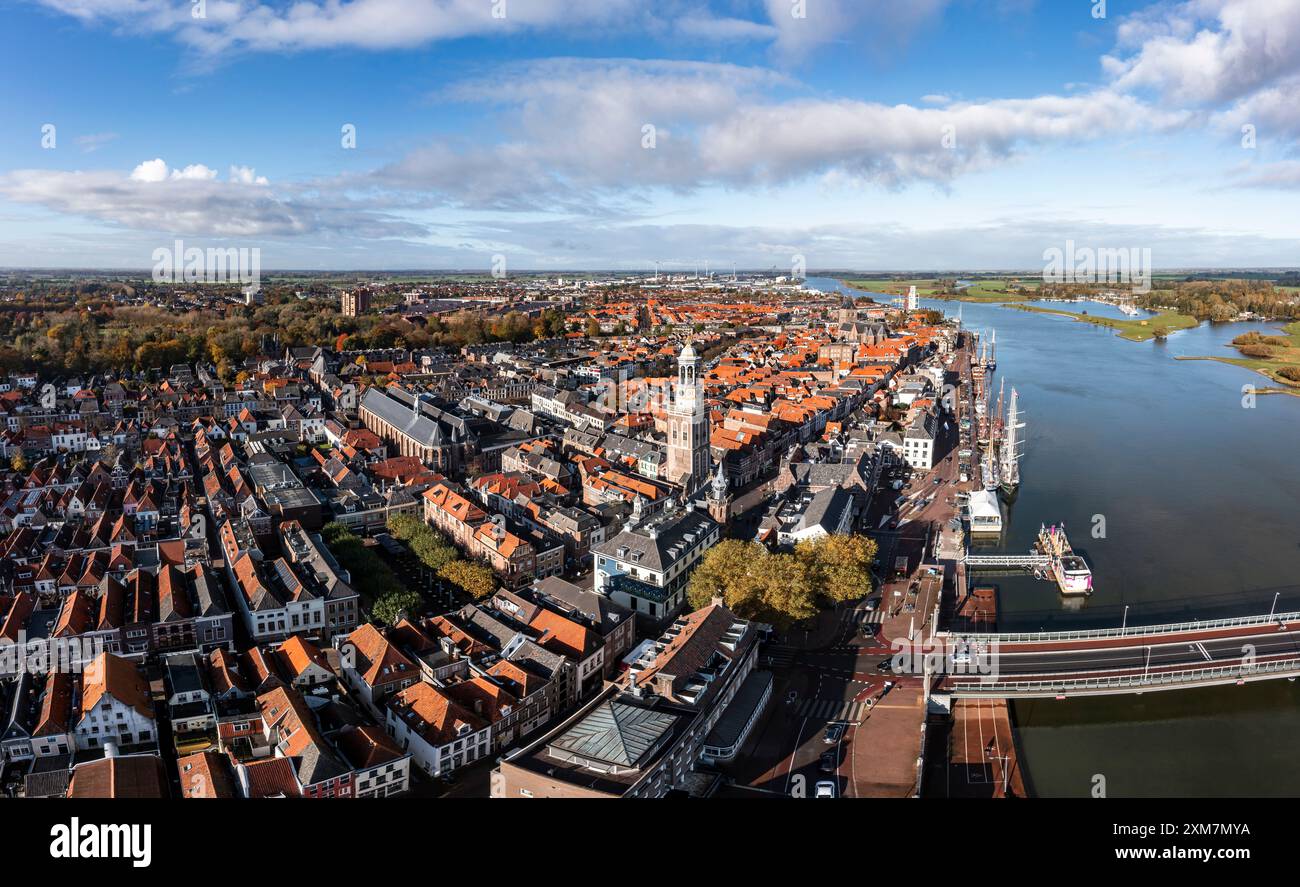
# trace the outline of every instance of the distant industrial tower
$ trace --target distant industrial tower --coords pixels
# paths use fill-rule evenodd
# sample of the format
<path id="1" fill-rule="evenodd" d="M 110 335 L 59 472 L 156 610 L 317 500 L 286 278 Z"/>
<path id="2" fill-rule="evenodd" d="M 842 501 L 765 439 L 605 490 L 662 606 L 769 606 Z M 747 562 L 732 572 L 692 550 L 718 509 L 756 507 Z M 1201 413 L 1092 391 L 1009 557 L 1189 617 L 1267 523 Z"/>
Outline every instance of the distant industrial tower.
<path id="1" fill-rule="evenodd" d="M 912 284 L 909 288 L 906 304 L 906 310 L 911 311 L 915 311 L 919 309 L 919 300 L 916 286 Z"/>
<path id="2" fill-rule="evenodd" d="M 667 475 L 669 481 L 680 485 L 690 491 L 701 485 L 707 476 L 709 457 L 709 437 L 706 406 L 699 371 L 700 360 L 692 344 L 687 342 L 678 358 L 678 379 L 676 389 L 668 410 L 668 452 Z"/>
<path id="3" fill-rule="evenodd" d="M 364 289 L 359 289 L 354 291 L 344 291 L 341 295 L 341 311 L 345 316 L 356 317 L 366 314 L 370 308 L 370 296 L 368 291 Z"/>

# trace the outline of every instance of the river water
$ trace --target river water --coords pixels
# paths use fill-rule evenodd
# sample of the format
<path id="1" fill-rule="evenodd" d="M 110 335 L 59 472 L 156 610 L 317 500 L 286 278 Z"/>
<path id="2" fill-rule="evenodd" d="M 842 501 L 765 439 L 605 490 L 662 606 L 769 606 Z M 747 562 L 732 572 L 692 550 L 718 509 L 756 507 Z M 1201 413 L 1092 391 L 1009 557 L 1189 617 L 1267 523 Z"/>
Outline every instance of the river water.
<path id="1" fill-rule="evenodd" d="M 1209 361 L 1178 361 L 1177 356 L 1236 355 L 1227 345 L 1236 336 L 1251 330 L 1271 331 L 1277 324 L 1208 324 L 1172 334 L 1166 342 L 1133 343 L 1117 337 L 1114 331 L 1066 318 L 981 304 L 922 300 L 923 306 L 962 316 L 966 329 L 997 333 L 999 377 L 1018 390 L 1027 425 L 1021 490 L 1006 510 L 1005 551 L 1027 551 L 1041 524 L 1065 522 L 1071 539 L 1093 568 L 1095 593 L 1087 599 L 1065 601 L 1052 584 L 1027 577 L 998 577 L 1001 629 L 1088 628 L 1253 613 L 1300 608 L 1300 398 L 1281 395 L 1246 396 L 1242 387 L 1272 384 L 1249 370 Z M 1087 796 L 1100 775 L 1110 796 L 1300 795 L 1300 689 L 1296 683 L 1273 681 L 1228 688 L 1016 703 L 1014 710 L 1024 764 L 1036 795 Z M 1044 307 L 1121 317 L 1110 305 L 1045 303 Z M 808 281 L 822 290 L 841 289 L 834 280 Z"/>

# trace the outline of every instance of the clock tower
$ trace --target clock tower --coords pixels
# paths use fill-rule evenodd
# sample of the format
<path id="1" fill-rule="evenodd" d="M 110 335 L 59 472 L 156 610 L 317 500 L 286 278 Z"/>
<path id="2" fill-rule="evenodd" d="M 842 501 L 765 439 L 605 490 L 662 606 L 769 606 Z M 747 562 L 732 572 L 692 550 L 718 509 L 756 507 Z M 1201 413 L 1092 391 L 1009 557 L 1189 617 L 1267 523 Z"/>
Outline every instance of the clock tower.
<path id="1" fill-rule="evenodd" d="M 709 458 L 709 440 L 707 412 L 699 371 L 700 359 L 692 344 L 687 342 L 678 358 L 678 376 L 673 398 L 667 411 L 668 421 L 668 451 L 667 474 L 668 480 L 683 487 L 689 492 L 701 485 L 707 477 Z"/>

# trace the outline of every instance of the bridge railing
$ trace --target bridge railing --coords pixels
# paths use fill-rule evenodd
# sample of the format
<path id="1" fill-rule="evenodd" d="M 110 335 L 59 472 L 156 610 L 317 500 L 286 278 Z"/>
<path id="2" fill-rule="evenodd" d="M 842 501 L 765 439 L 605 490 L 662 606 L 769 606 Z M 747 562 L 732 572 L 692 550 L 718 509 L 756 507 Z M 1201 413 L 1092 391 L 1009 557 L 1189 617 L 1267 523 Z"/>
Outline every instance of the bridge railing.
<path id="1" fill-rule="evenodd" d="M 1231 665 L 1203 667 L 1183 670 L 1069 679 L 956 683 L 948 688 L 950 692 L 962 694 L 974 693 L 996 697 L 1024 693 L 1045 692 L 1064 693 L 1105 689 L 1143 688 L 1256 678 L 1264 676 L 1300 672 L 1300 658 L 1293 657 L 1246 665 L 1239 662 Z"/>
<path id="2" fill-rule="evenodd" d="M 1047 565 L 1051 563 L 1051 557 L 1044 555 L 968 555 L 962 560 L 968 567 L 995 566 L 1014 566 L 1018 565 L 1029 566 Z"/>
<path id="3" fill-rule="evenodd" d="M 1287 612 L 1278 614 L 1205 620 L 1163 624 L 1103 629 L 1046 632 L 988 633 L 970 632 L 956 633 L 940 631 L 937 635 L 958 640 L 973 640 L 989 643 L 1029 643 L 1047 641 L 1081 640 L 1130 637 L 1143 637 L 1155 635 L 1189 633 L 1219 629 L 1281 624 L 1300 623 L 1300 612 Z"/>

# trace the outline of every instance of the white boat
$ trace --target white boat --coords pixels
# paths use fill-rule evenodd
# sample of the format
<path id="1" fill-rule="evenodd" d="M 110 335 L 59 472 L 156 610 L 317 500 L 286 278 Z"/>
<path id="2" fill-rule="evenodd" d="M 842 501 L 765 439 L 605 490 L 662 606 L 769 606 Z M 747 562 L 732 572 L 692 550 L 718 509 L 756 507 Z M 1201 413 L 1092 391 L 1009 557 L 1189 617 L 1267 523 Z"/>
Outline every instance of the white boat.
<path id="1" fill-rule="evenodd" d="M 1061 591 L 1066 594 L 1092 594 L 1092 573 L 1085 560 L 1078 555 L 1070 554 L 1062 557 L 1056 562 L 1055 577 Z"/>

